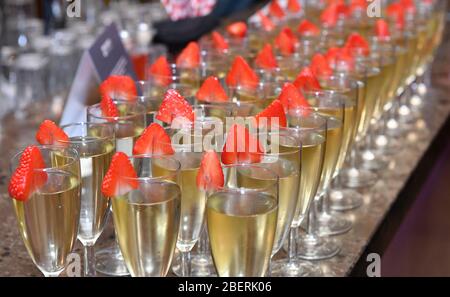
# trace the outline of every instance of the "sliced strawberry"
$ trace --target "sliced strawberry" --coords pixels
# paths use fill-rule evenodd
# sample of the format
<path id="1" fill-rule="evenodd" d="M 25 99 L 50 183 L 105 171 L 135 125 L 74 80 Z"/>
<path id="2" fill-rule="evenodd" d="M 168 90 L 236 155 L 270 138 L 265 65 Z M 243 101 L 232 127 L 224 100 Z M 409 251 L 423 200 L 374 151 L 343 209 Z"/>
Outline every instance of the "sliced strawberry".
<path id="1" fill-rule="evenodd" d="M 226 27 L 227 32 L 232 36 L 234 37 L 241 38 L 245 37 L 247 32 L 247 24 L 244 22 L 234 22 Z"/>
<path id="2" fill-rule="evenodd" d="M 283 55 L 292 55 L 295 51 L 296 45 L 298 41 L 291 29 L 287 27 L 286 27 L 281 30 L 281 31 L 277 37 L 276 36 L 275 43 L 276 47 L 278 48 Z"/>
<path id="3" fill-rule="evenodd" d="M 212 190 L 217 189 L 223 187 L 224 183 L 224 176 L 221 165 L 220 161 L 216 152 L 212 151 L 207 151 L 203 155 L 198 173 L 197 172 L 196 183 L 198 188 L 204 190 Z"/>
<path id="4" fill-rule="evenodd" d="M 416 11 L 416 6 L 413 0 L 400 0 L 400 6 L 401 4 L 406 12 L 414 14 Z"/>
<path id="5" fill-rule="evenodd" d="M 269 6 L 269 13 L 273 16 L 278 18 L 281 19 L 285 17 L 285 13 L 280 5 L 277 0 L 272 0 Z"/>
<path id="6" fill-rule="evenodd" d="M 113 157 L 109 168 L 103 180 L 102 185 L 102 192 L 106 197 L 111 198 L 124 195 L 133 190 L 138 188 L 139 184 L 137 180 L 137 175 L 128 157 L 125 153 L 121 152 L 117 152 Z"/>
<path id="7" fill-rule="evenodd" d="M 334 27 L 336 24 L 338 20 L 338 13 L 337 6 L 336 4 L 332 4 L 323 10 L 323 11 L 320 16 L 320 19 L 323 25 L 330 27 Z"/>
<path id="8" fill-rule="evenodd" d="M 149 68 L 149 72 L 151 76 L 152 74 L 152 79 L 157 85 L 162 86 L 168 86 L 172 81 L 172 73 L 170 65 L 165 56 L 160 56 Z"/>
<path id="9" fill-rule="evenodd" d="M 186 120 L 190 122 L 194 122 L 194 113 L 192 108 L 190 104 L 186 101 L 184 97 L 180 95 L 177 91 L 173 89 L 169 89 L 164 96 L 164 97 L 157 114 L 156 119 L 166 123 L 171 124 L 174 119 L 178 118 L 181 120 Z"/>
<path id="10" fill-rule="evenodd" d="M 47 180 L 47 175 L 44 171 L 38 172 L 34 171 L 37 169 L 42 169 L 46 167 L 43 157 L 38 147 L 34 146 L 28 146 L 23 152 L 20 158 L 18 166 L 13 173 L 9 183 L 8 190 L 10 197 L 20 201 L 26 201 L 37 189 L 45 184 Z"/>
<path id="11" fill-rule="evenodd" d="M 356 49 L 362 53 L 364 55 L 368 55 L 370 52 L 370 48 L 369 43 L 358 33 L 354 32 L 350 34 L 350 35 L 347 39 L 345 46 L 345 48 L 350 49 Z"/>
<path id="12" fill-rule="evenodd" d="M 114 99 L 136 100 L 137 92 L 136 84 L 132 78 L 127 76 L 112 75 L 114 76 L 109 76 L 106 80 L 101 83 L 100 88 L 100 92 L 101 96 L 108 96 Z"/>
<path id="13" fill-rule="evenodd" d="M 260 51 L 255 59 L 255 64 L 259 67 L 263 68 L 264 69 L 273 69 L 277 67 L 277 62 L 271 45 L 270 44 L 266 44 L 261 51 Z"/>
<path id="14" fill-rule="evenodd" d="M 171 145 L 171 140 L 169 136 L 166 132 L 163 127 L 156 123 L 152 123 L 145 129 L 141 136 L 137 139 L 133 149 L 133 154 L 136 155 L 148 154 L 155 155 L 171 155 L 175 153 Z"/>
<path id="15" fill-rule="evenodd" d="M 328 51 L 325 56 L 325 58 L 327 61 L 328 65 L 329 65 L 334 69 L 338 71 L 350 71 L 354 69 L 354 60 L 352 56 L 347 50 L 335 47 L 331 47 Z"/>
<path id="16" fill-rule="evenodd" d="M 315 76 L 322 76 L 320 75 L 327 76 L 332 75 L 333 71 L 329 65 L 328 62 L 325 57 L 321 54 L 317 53 L 312 58 L 310 66 L 311 70 Z"/>
<path id="17" fill-rule="evenodd" d="M 308 67 L 304 67 L 303 69 L 297 77 L 293 84 L 299 89 L 303 91 L 311 91 L 320 90 L 321 88 L 319 83 L 317 79 L 310 68 Z"/>
<path id="18" fill-rule="evenodd" d="M 403 7 L 400 3 L 393 3 L 389 5 L 388 6 L 386 10 L 387 15 L 393 18 L 397 29 L 401 30 L 404 28 L 405 20 L 404 12 Z"/>
<path id="19" fill-rule="evenodd" d="M 302 94 L 294 84 L 290 83 L 285 83 L 281 92 L 278 98 L 278 100 L 283 106 L 285 111 L 288 111 L 293 109 L 297 109 L 302 107 L 305 108 L 310 107 L 309 103 L 306 100 Z"/>
<path id="20" fill-rule="evenodd" d="M 56 144 L 64 146 L 68 144 L 69 138 L 67 134 L 52 121 L 48 120 L 44 120 L 41 124 L 36 134 L 36 139 L 40 144 L 45 145 L 51 145 Z"/>
<path id="21" fill-rule="evenodd" d="M 278 118 L 278 127 L 286 127 L 287 125 L 287 121 L 286 116 L 283 105 L 280 101 L 281 100 L 274 100 L 268 107 L 261 112 L 256 115 L 256 119 L 258 127 L 261 127 L 263 122 L 261 119 L 265 119 L 265 123 L 270 127 L 272 126 L 272 119 L 274 118 Z"/>
<path id="22" fill-rule="evenodd" d="M 259 79 L 257 75 L 244 59 L 240 56 L 236 56 L 229 72 L 226 77 L 226 82 L 228 86 L 235 87 L 240 86 L 249 89 L 255 89 L 259 83 Z"/>
<path id="23" fill-rule="evenodd" d="M 218 32 L 217 31 L 213 31 L 212 34 L 212 39 L 214 47 L 218 50 L 222 52 L 228 50 L 229 47 L 227 42 L 223 36 Z"/>
<path id="24" fill-rule="evenodd" d="M 376 21 L 375 28 L 375 32 L 376 36 L 382 39 L 385 39 L 390 37 L 389 26 L 387 22 L 383 19 L 379 19 Z"/>
<path id="25" fill-rule="evenodd" d="M 288 10 L 292 13 L 299 13 L 301 11 L 301 7 L 300 3 L 296 0 L 288 0 L 288 2 L 287 6 Z"/>
<path id="26" fill-rule="evenodd" d="M 196 98 L 201 101 L 210 102 L 224 102 L 228 101 L 228 97 L 226 92 L 221 85 L 218 78 L 214 76 L 209 76 L 204 82 L 198 91 L 196 95 Z"/>
<path id="27" fill-rule="evenodd" d="M 182 51 L 178 56 L 176 60 L 176 63 L 178 67 L 187 68 L 195 68 L 199 66 L 200 64 L 200 50 L 199 46 L 197 42 L 190 42 Z"/>
<path id="28" fill-rule="evenodd" d="M 316 25 L 311 22 L 307 20 L 303 20 L 299 25 L 297 29 L 298 32 L 303 36 L 317 36 L 320 34 L 320 30 Z"/>
<path id="29" fill-rule="evenodd" d="M 275 26 L 271 19 L 267 16 L 261 11 L 257 11 L 259 12 L 257 13 L 260 19 L 261 24 L 263 29 L 267 32 L 273 31 L 275 28 Z"/>
<path id="30" fill-rule="evenodd" d="M 100 105 L 101 110 L 104 117 L 117 117 L 119 116 L 119 112 L 116 106 L 110 96 L 104 95 L 101 100 Z"/>
<path id="31" fill-rule="evenodd" d="M 261 154 L 263 151 L 261 145 L 257 139 L 251 135 L 246 127 L 236 124 L 234 124 L 230 129 L 228 133 L 221 157 L 222 163 L 227 164 L 258 163 L 261 159 Z"/>

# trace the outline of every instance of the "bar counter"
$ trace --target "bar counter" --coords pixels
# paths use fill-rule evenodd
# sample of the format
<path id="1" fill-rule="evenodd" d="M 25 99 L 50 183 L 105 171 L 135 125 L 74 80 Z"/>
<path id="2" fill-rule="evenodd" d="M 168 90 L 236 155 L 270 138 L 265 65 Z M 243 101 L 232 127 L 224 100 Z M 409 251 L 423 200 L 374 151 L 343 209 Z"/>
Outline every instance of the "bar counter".
<path id="1" fill-rule="evenodd" d="M 364 197 L 363 207 L 342 214 L 354 222 L 352 230 L 345 234 L 334 238 L 341 243 L 341 252 L 332 259 L 314 262 L 321 266 L 326 276 L 344 276 L 353 275 L 364 276 L 367 265 L 366 256 L 371 253 L 377 253 L 381 255 L 391 239 L 412 202 L 415 192 L 420 190 L 421 182 L 425 178 L 439 156 L 441 149 L 449 138 L 447 130 L 450 125 L 449 116 L 450 106 L 450 39 L 448 29 L 432 68 L 432 87 L 428 88 L 423 109 L 423 121 L 419 122 L 415 130 L 401 141 L 402 145 L 397 154 L 393 156 L 388 168 L 379 172 L 379 179 L 373 187 L 360 190 Z M 20 237 L 11 201 L 7 193 L 7 184 L 9 177 L 9 159 L 18 151 L 34 141 L 34 136 L 38 123 L 27 123 L 15 119 L 9 114 L 0 125 L 0 272 L 0 276 L 42 276 L 39 271 L 32 262 Z M 112 225 L 111 217 L 108 226 L 98 241 L 97 249 L 112 239 Z M 82 245 L 77 241 L 76 252 L 82 254 Z"/>

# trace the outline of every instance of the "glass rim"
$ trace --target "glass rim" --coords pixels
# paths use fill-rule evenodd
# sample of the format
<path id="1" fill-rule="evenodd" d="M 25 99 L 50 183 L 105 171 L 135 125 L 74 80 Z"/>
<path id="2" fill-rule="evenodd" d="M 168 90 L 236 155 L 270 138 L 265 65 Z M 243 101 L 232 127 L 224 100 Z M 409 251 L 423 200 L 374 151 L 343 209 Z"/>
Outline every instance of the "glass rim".
<path id="1" fill-rule="evenodd" d="M 287 134 L 282 137 L 287 137 L 293 139 L 295 143 L 294 148 L 295 146 L 295 150 L 290 151 L 273 153 L 271 152 L 252 152 L 252 154 L 263 156 L 275 157 L 278 156 L 285 156 L 298 154 L 302 149 L 302 145 L 301 141 L 294 136 Z M 254 133 L 251 135 L 257 135 L 257 139 L 259 143 L 259 135 L 276 134 L 280 134 L 281 130 L 279 131 L 273 130 L 275 131 L 267 131 L 267 133 Z M 283 144 L 277 143 L 278 146 L 281 146 Z M 269 147 L 271 146 L 270 144 Z"/>
<path id="2" fill-rule="evenodd" d="M 72 156 L 67 156 L 67 158 L 72 160 L 68 163 L 60 166 L 55 166 L 36 169 L 33 169 L 34 172 L 47 172 L 54 169 L 58 169 L 63 170 L 72 166 L 77 162 L 79 162 L 79 154 L 77 150 L 73 148 L 60 145 L 35 145 L 42 153 L 42 150 L 57 151 L 69 151 Z M 17 167 L 13 168 L 13 164 L 17 163 L 18 164 L 20 163 L 20 159 L 22 155 L 26 148 L 24 148 L 15 154 L 10 160 L 10 171 L 13 172 L 17 169 Z"/>
<path id="3" fill-rule="evenodd" d="M 81 140 L 70 140 L 70 136 L 68 141 L 60 140 L 57 142 L 71 144 L 76 144 L 91 143 L 103 141 L 107 140 L 111 140 L 114 141 L 115 139 L 115 134 L 114 130 L 113 123 L 111 123 L 91 122 L 87 121 L 88 122 L 80 122 L 70 123 L 59 127 L 63 130 L 66 128 L 78 126 L 88 126 L 92 125 L 96 126 L 111 127 L 111 129 L 112 135 L 108 136 L 101 137 L 97 137 L 93 139 Z M 80 137 L 84 137 L 82 136 L 80 135 Z"/>
<path id="4" fill-rule="evenodd" d="M 142 182 L 148 182 L 162 180 L 173 177 L 178 175 L 181 169 L 181 165 L 180 161 L 179 161 L 171 155 L 155 154 L 141 154 L 137 155 L 134 155 L 128 156 L 128 159 L 131 163 L 134 170 L 133 161 L 134 160 L 144 159 L 155 160 L 169 160 L 175 164 L 176 164 L 176 168 L 174 169 L 172 174 L 162 175 L 164 176 L 146 177 L 136 177 L 138 178 L 130 177 L 124 177 L 125 179 L 134 180 Z"/>
<path id="5" fill-rule="evenodd" d="M 97 115 L 91 112 L 93 110 L 99 110 L 101 111 L 100 103 L 97 103 L 93 105 L 87 107 L 87 115 L 97 119 L 105 120 L 114 122 L 117 121 L 129 120 L 141 115 L 145 115 L 147 113 L 146 108 L 142 103 L 137 101 L 121 100 L 113 99 L 114 104 L 129 105 L 134 105 L 138 107 L 138 108 L 142 110 L 140 112 L 136 112 L 133 114 L 123 116 L 119 116 L 113 117 L 109 116 Z"/>

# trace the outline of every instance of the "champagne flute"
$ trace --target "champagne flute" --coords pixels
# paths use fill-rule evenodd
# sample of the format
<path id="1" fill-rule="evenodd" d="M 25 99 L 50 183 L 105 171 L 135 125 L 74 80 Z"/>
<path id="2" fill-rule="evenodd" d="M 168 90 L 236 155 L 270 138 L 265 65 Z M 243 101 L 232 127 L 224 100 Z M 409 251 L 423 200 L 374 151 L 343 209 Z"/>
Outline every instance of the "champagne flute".
<path id="1" fill-rule="evenodd" d="M 12 200 L 19 226 L 19 230 L 27 250 L 32 260 L 39 270 L 47 277 L 57 277 L 68 266 L 67 257 L 72 251 L 76 241 L 80 215 L 80 190 L 80 169 L 79 156 L 76 150 L 59 146 L 38 146 L 47 168 L 34 169 L 31 174 L 32 182 L 40 185 L 36 190 L 26 201 Z M 18 167 L 23 151 L 17 154 L 12 158 L 10 167 L 12 173 Z M 47 177 L 43 184 L 42 180 L 43 174 Z"/>
<path id="2" fill-rule="evenodd" d="M 115 134 L 115 144 L 116 152 L 123 152 L 131 157 L 135 142 L 145 128 L 146 118 L 146 108 L 138 102 L 134 101 L 127 101 L 113 100 L 119 112 L 119 116 L 115 117 L 108 117 L 103 115 L 100 104 L 91 105 L 87 109 L 87 118 L 89 122 L 110 123 L 113 125 Z M 107 275 L 123 276 L 129 274 L 116 241 L 111 246 L 103 249 L 96 252 L 96 267 L 97 271 Z"/>
<path id="3" fill-rule="evenodd" d="M 83 122 L 79 123 L 70 124 L 60 127 L 69 137 L 68 141 L 58 141 L 62 145 L 68 145 L 77 150 L 80 158 L 81 176 L 81 202 L 80 221 L 78 233 L 78 238 L 84 247 L 84 276 L 96 276 L 95 263 L 95 250 L 94 246 L 97 240 L 102 233 L 109 214 L 110 206 L 110 201 L 101 193 L 101 184 L 111 161 L 115 148 L 115 136 L 113 126 L 108 124 Z"/>
<path id="4" fill-rule="evenodd" d="M 269 169 L 256 164 L 224 165 L 225 186 L 208 194 L 206 212 L 208 231 L 210 238 L 211 250 L 217 272 L 220 277 L 261 277 L 266 275 L 273 247 L 277 224 L 278 202 L 278 176 Z"/>
<path id="5" fill-rule="evenodd" d="M 126 265 L 132 277 L 143 277 L 166 276 L 169 271 L 175 249 L 180 223 L 181 190 L 179 183 L 180 163 L 173 158 L 162 156 L 149 156 L 143 155 L 128 158 L 137 174 L 137 178 L 131 178 L 138 184 L 138 188 L 121 196 L 111 197 L 112 203 L 114 222 L 118 240 Z"/>

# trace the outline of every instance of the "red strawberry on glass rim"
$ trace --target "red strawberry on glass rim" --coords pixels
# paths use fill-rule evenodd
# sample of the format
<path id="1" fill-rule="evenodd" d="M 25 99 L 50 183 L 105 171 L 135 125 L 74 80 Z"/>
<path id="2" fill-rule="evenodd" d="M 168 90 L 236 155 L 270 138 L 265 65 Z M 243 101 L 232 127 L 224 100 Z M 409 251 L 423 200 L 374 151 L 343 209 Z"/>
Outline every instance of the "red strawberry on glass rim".
<path id="1" fill-rule="evenodd" d="M 333 71 L 329 65 L 328 62 L 325 57 L 321 54 L 317 53 L 312 58 L 310 66 L 311 70 L 316 77 L 319 76 L 328 76 L 332 75 Z"/>
<path id="2" fill-rule="evenodd" d="M 100 104 L 100 106 L 102 113 L 103 116 L 106 117 L 110 118 L 117 117 L 119 116 L 119 112 L 113 100 L 108 96 L 106 95 L 102 97 Z"/>
<path id="3" fill-rule="evenodd" d="M 168 124 L 172 124 L 173 120 L 177 119 L 184 122 L 185 121 L 192 123 L 194 122 L 194 113 L 192 108 L 190 104 L 186 101 L 184 97 L 180 95 L 177 91 L 173 89 L 169 89 L 164 96 L 163 100 L 157 113 L 156 119 Z"/>
<path id="4" fill-rule="evenodd" d="M 326 59 L 329 66 L 338 71 L 352 71 L 354 68 L 354 59 L 352 55 L 348 52 L 348 50 L 335 47 L 331 47 L 325 55 L 325 59 Z"/>
<path id="5" fill-rule="evenodd" d="M 301 7 L 300 3 L 296 0 L 288 0 L 287 9 L 292 13 L 299 13 L 301 11 Z"/>
<path id="6" fill-rule="evenodd" d="M 257 75 L 253 70 L 248 64 L 244 58 L 240 56 L 236 56 L 234 60 L 230 70 L 225 78 L 226 82 L 229 87 L 237 87 L 239 86 L 248 89 L 255 89 L 259 83 L 259 79 Z"/>
<path id="7" fill-rule="evenodd" d="M 287 27 L 284 27 L 278 35 L 275 40 L 275 44 L 282 54 L 287 56 L 292 55 L 295 51 L 296 45 L 298 41 L 291 29 Z"/>
<path id="8" fill-rule="evenodd" d="M 106 197 L 110 198 L 124 195 L 133 190 L 138 188 L 139 184 L 137 180 L 137 175 L 128 157 L 125 153 L 121 152 L 117 152 L 113 157 L 109 168 L 103 180 L 102 185 L 102 192 Z"/>
<path id="9" fill-rule="evenodd" d="M 303 20 L 299 25 L 297 28 L 298 33 L 299 33 L 303 36 L 317 36 L 320 34 L 320 30 L 316 25 L 311 22 L 307 20 Z"/>
<path id="10" fill-rule="evenodd" d="M 224 102 L 228 101 L 228 97 L 226 92 L 221 85 L 218 78 L 214 76 L 210 76 L 205 80 L 200 88 L 197 92 L 196 94 L 196 98 L 200 101 L 211 102 Z"/>
<path id="11" fill-rule="evenodd" d="M 196 183 L 198 188 L 206 191 L 209 190 L 215 190 L 223 187 L 224 183 L 224 176 L 219 158 L 216 152 L 212 151 L 206 151 L 203 155 L 196 179 Z"/>
<path id="12" fill-rule="evenodd" d="M 344 47 L 349 50 L 353 51 L 355 50 L 364 55 L 368 55 L 370 52 L 370 47 L 368 42 L 358 33 L 354 32 L 349 35 L 349 36 Z"/>
<path id="13" fill-rule="evenodd" d="M 197 42 L 190 42 L 182 51 L 178 56 L 176 60 L 176 64 L 178 67 L 187 68 L 195 68 L 199 66 L 200 64 L 200 50 L 199 46 Z"/>
<path id="14" fill-rule="evenodd" d="M 218 32 L 217 31 L 213 31 L 211 36 L 214 47 L 218 50 L 222 52 L 228 50 L 229 47 L 227 42 L 223 36 Z"/>
<path id="15" fill-rule="evenodd" d="M 387 22 L 383 19 L 378 19 L 375 24 L 375 32 L 376 36 L 383 40 L 385 40 L 389 38 L 390 36 L 389 26 Z"/>
<path id="16" fill-rule="evenodd" d="M 394 19 L 396 28 L 400 30 L 404 29 L 405 21 L 405 15 L 403 7 L 400 3 L 393 3 L 387 6 L 386 12 L 388 16 Z"/>
<path id="17" fill-rule="evenodd" d="M 140 137 L 136 141 L 133 150 L 133 154 L 136 155 L 150 154 L 151 155 L 170 155 L 175 154 L 171 144 L 171 140 L 169 136 L 163 127 L 156 123 L 152 123 L 145 129 Z"/>
<path id="18" fill-rule="evenodd" d="M 18 165 L 11 177 L 8 187 L 8 191 L 11 198 L 21 201 L 25 201 L 39 188 L 46 184 L 47 178 L 47 173 L 44 171 L 37 171 L 37 170 L 46 168 L 45 162 L 40 150 L 37 146 L 29 146 L 21 154 Z"/>
<path id="19" fill-rule="evenodd" d="M 313 91 L 320 90 L 321 88 L 319 82 L 309 67 L 304 67 L 300 73 L 297 77 L 293 84 L 294 86 L 303 91 Z"/>
<path id="20" fill-rule="evenodd" d="M 255 64 L 259 67 L 265 69 L 274 69 L 278 67 L 276 59 L 274 54 L 273 51 L 272 45 L 268 44 L 266 44 L 263 48 L 258 54 L 255 59 Z"/>
<path id="21" fill-rule="evenodd" d="M 274 126 L 275 127 L 286 127 L 287 125 L 287 121 L 286 116 L 283 105 L 280 101 L 281 100 L 274 100 L 268 107 L 256 115 L 255 117 L 258 127 L 260 127 L 264 126 L 263 123 L 265 123 L 270 127 Z M 279 119 L 278 120 L 278 124 L 277 125 L 273 123 L 272 119 L 274 119 L 275 118 Z M 264 119 L 266 120 L 261 120 Z"/>
<path id="22" fill-rule="evenodd" d="M 99 88 L 101 97 L 108 96 L 113 99 L 130 100 L 136 100 L 137 92 L 136 84 L 132 78 L 128 76 L 112 75 L 107 78 L 106 80 L 101 83 Z"/>
<path id="23" fill-rule="evenodd" d="M 320 19 L 322 23 L 322 25 L 330 27 L 334 27 L 337 23 L 338 19 L 338 13 L 337 6 L 336 4 L 332 4 L 323 10 L 323 11 L 320 16 Z"/>
<path id="24" fill-rule="evenodd" d="M 288 111 L 292 109 L 305 108 L 307 108 L 311 106 L 309 104 L 306 100 L 303 95 L 295 85 L 291 83 L 285 83 L 281 92 L 278 98 L 278 100 L 283 106 L 285 111 Z"/>
<path id="25" fill-rule="evenodd" d="M 165 56 L 160 56 L 149 68 L 149 72 L 152 77 L 151 78 L 157 85 L 162 86 L 168 86 L 172 81 L 172 73 L 170 65 Z"/>
<path id="26" fill-rule="evenodd" d="M 273 31 L 275 28 L 275 26 L 271 19 L 267 16 L 261 11 L 258 11 L 257 15 L 258 15 L 263 29 L 267 32 Z"/>
<path id="27" fill-rule="evenodd" d="M 405 11 L 408 13 L 414 14 L 416 11 L 416 6 L 413 0 L 400 0 L 400 5 L 402 5 Z"/>
<path id="28" fill-rule="evenodd" d="M 227 32 L 233 37 L 240 38 L 242 38 L 246 36 L 247 30 L 247 24 L 244 22 L 234 22 L 226 27 Z"/>
<path id="29" fill-rule="evenodd" d="M 53 144 L 65 146 L 69 143 L 69 138 L 67 134 L 51 120 L 44 120 L 41 124 L 36 134 L 36 141 L 42 145 L 53 145 Z"/>
<path id="30" fill-rule="evenodd" d="M 285 17 L 285 13 L 280 5 L 277 0 L 272 0 L 270 4 L 269 5 L 269 13 L 273 16 L 278 18 L 281 19 Z"/>
<path id="31" fill-rule="evenodd" d="M 243 126 L 238 124 L 233 124 L 228 133 L 221 157 L 222 163 L 227 164 L 258 163 L 261 159 L 261 154 L 263 150 L 258 140 L 250 134 L 247 128 Z"/>

